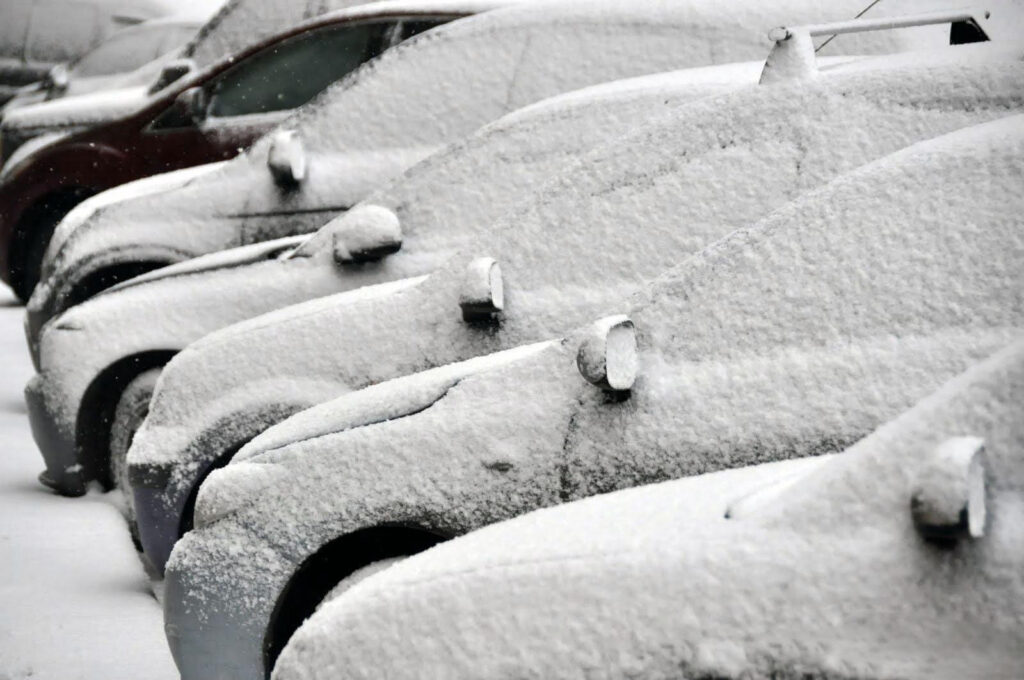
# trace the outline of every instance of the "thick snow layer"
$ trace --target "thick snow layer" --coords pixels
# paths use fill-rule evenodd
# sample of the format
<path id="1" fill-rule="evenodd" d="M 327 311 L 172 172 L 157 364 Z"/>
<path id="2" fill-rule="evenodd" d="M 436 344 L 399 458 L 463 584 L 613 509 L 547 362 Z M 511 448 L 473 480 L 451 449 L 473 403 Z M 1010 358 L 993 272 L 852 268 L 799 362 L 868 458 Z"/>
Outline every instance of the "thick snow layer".
<path id="1" fill-rule="evenodd" d="M 81 499 L 64 499 L 42 489 L 35 480 L 40 465 L 25 415 L 21 389 L 32 370 L 21 335 L 21 310 L 10 291 L 0 288 L 0 453 L 0 610 L 0 676 L 6 680 L 108 680 L 169 679 L 177 677 L 163 634 L 160 608 L 149 591 L 149 583 L 112 496 L 94 492 Z"/>
<path id="2" fill-rule="evenodd" d="M 842 67 L 835 67 L 835 86 L 819 84 L 809 92 L 757 88 L 681 108 L 678 104 L 666 119 L 591 153 L 524 207 L 522 198 L 551 168 L 571 162 L 563 153 L 585 145 L 586 137 L 604 137 L 608 124 L 593 112 L 628 112 L 674 96 L 670 80 L 637 93 L 623 86 L 622 103 L 610 107 L 615 91 L 538 107 L 487 127 L 470 140 L 422 162 L 389 188 L 375 193 L 366 202 L 394 208 L 407 237 L 400 256 L 422 261 L 453 250 L 475 232 L 479 237 L 426 283 L 392 296 L 357 305 L 347 296 L 306 304 L 204 337 L 171 362 L 130 455 L 133 461 L 151 464 L 182 463 L 187 480 L 206 461 L 239 443 L 213 435 L 227 424 L 252 420 L 252 427 L 238 427 L 248 437 L 269 424 L 263 414 L 269 406 L 287 403 L 293 408 L 386 379 L 559 334 L 610 309 L 644 277 L 672 265 L 707 242 L 753 220 L 788 197 L 902 145 L 964 124 L 961 80 L 976 80 L 986 69 L 969 74 L 959 66 L 937 77 L 929 69 L 912 79 L 916 87 L 895 95 L 902 79 L 876 73 L 877 80 L 840 79 Z M 496 256 L 504 272 L 507 303 L 500 325 L 490 332 L 463 323 L 457 305 L 465 265 L 480 255 Z M 996 87 L 969 116 L 999 116 L 1009 94 L 1024 86 L 1020 64 L 1006 65 L 1018 74 Z M 890 133 L 865 139 L 856 126 L 865 118 Z M 259 358 L 288 355 L 284 364 Z M 921 109 L 895 105 L 901 101 L 918 103 Z M 329 245 L 329 231 L 316 238 Z M 509 218 L 498 220 L 500 214 L 514 208 Z M 648 179 L 652 167 L 662 175 Z"/>
<path id="3" fill-rule="evenodd" d="M 185 55 L 202 67 L 209 65 L 279 31 L 284 27 L 290 26 L 323 13 L 360 4 L 362 0 L 228 0 L 216 15 L 206 23 L 186 48 Z"/>
<path id="4" fill-rule="evenodd" d="M 458 240 L 483 231 L 516 206 L 554 172 L 574 162 L 580 152 L 631 129 L 640 116 L 666 116 L 689 101 L 756 81 L 761 65 L 752 62 L 716 78 L 701 79 L 694 87 L 688 70 L 644 82 L 644 87 L 595 88 L 586 96 L 574 96 L 561 104 L 539 107 L 528 113 L 517 112 L 483 128 L 479 133 L 416 165 L 389 187 L 374 193 L 364 204 L 394 208 L 407 241 L 430 229 L 442 232 L 442 242 L 423 253 L 420 247 L 413 251 L 414 267 L 428 269 L 447 257 Z M 256 370 L 265 377 L 253 399 L 270 389 L 278 402 L 298 399 L 301 405 L 335 392 L 296 390 L 299 375 L 314 381 L 321 370 L 325 379 L 333 372 L 309 363 L 309 353 L 296 345 L 270 350 L 266 357 L 285 350 L 298 361 L 285 364 L 250 363 L 230 370 L 231 379 L 221 374 L 225 365 L 204 354 L 224 341 L 221 335 L 188 351 L 173 367 L 159 394 L 168 394 L 154 402 L 154 412 L 137 438 L 139 444 L 132 458 L 142 462 L 160 462 L 203 429 L 236 415 L 239 407 L 229 395 L 229 385 L 241 386 Z M 333 299 L 305 304 L 279 317 L 275 313 L 227 331 L 233 338 L 257 345 L 276 336 L 289 343 L 294 336 L 280 331 L 297 316 L 315 318 L 314 308 L 326 312 L 357 302 L 349 292 Z M 302 248 L 309 253 L 331 246 L 333 234 L 328 227 Z M 195 382 L 189 357 L 202 359 L 203 371 L 215 370 L 215 378 Z M 190 423 L 185 431 L 171 432 L 166 427 L 178 423 Z M 204 399 L 207 391 L 224 406 L 218 407 Z M 181 369 L 184 382 L 173 377 L 176 365 L 185 364 Z M 284 383 L 268 383 L 280 374 Z M 191 397 L 183 400 L 179 388 L 187 391 Z M 306 331 L 303 336 L 312 340 L 318 335 Z M 380 370 L 390 370 L 386 360 Z M 208 444 L 202 454 L 213 452 Z M 316 340 L 326 351 L 331 347 Z"/>
<path id="5" fill-rule="evenodd" d="M 54 259 L 69 236 L 82 224 L 107 207 L 123 201 L 145 197 L 179 187 L 221 167 L 226 162 L 222 161 L 160 174 L 123 184 L 91 197 L 74 207 L 59 223 L 49 243 L 44 261 L 45 266 L 52 268 Z M 49 274 L 49 270 L 44 270 L 44 276 Z"/>
<path id="6" fill-rule="evenodd" d="M 395 420 L 310 439 L 260 452 L 255 441 L 231 464 L 209 476 L 200 495 L 216 499 L 216 520 L 180 540 L 167 566 L 166 614 L 174 657 L 186 677 L 209 662 L 256 671 L 260 664 L 261 641 L 276 601 L 297 566 L 331 540 L 358 529 L 395 524 L 454 535 L 540 507 L 629 486 L 763 462 L 839 451 L 937 388 L 943 382 L 1021 335 L 1024 324 L 1024 239 L 1019 228 L 1020 179 L 1024 174 L 1024 128 L 1019 115 L 915 145 L 839 178 L 783 208 L 753 228 L 729 237 L 688 260 L 635 301 L 604 312 L 629 311 L 640 337 L 639 375 L 628 399 L 612 398 L 583 380 L 574 366 L 579 335 L 508 365 L 464 378 L 428 409 Z M 402 394 L 408 376 L 378 388 Z M 333 402 L 340 409 L 354 395 Z"/>
<path id="7" fill-rule="evenodd" d="M 78 131 L 89 125 L 110 120 L 132 113 L 145 104 L 149 96 L 145 85 L 95 92 L 38 103 L 13 110 L 4 114 L 2 125 L 6 128 L 31 129 L 36 128 L 58 128 Z"/>
<path id="8" fill-rule="evenodd" d="M 310 153 L 308 178 L 297 190 L 281 192 L 266 167 L 269 135 L 201 184 L 145 200 L 145 210 L 161 218 L 140 220 L 111 211 L 105 218 L 80 225 L 77 232 L 108 231 L 108 236 L 78 246 L 71 238 L 63 264 L 55 269 L 63 280 L 53 287 L 55 294 L 94 271 L 83 262 L 114 264 L 158 253 L 170 261 L 244 243 L 313 230 L 440 145 L 459 138 L 500 115 L 552 95 L 614 79 L 681 68 L 765 58 L 770 45 L 765 31 L 780 23 L 846 18 L 862 8 L 859 0 L 837 0 L 826 4 L 809 0 L 788 0 L 767 5 L 759 0 L 740 0 L 729 3 L 658 0 L 564 0 L 557 2 L 529 3 L 465 19 L 426 33 L 392 49 L 327 90 L 281 125 L 296 131 Z M 895 51 L 926 42 L 932 46 L 945 40 L 947 29 L 934 27 L 906 32 L 880 32 L 837 38 L 828 48 L 831 54 Z M 903 4 L 896 2 L 880 12 L 894 11 Z"/>
<path id="9" fill-rule="evenodd" d="M 822 465 L 806 467 L 804 460 L 725 472 L 626 491 L 538 512 L 470 534 L 370 577 L 321 609 L 295 636 L 277 664 L 274 680 L 330 678 L 505 678 L 512 667 L 519 678 L 663 678 L 683 669 L 688 677 L 792 677 L 1017 678 L 1024 646 L 1024 588 L 1015 575 L 1024 567 L 1024 515 L 1019 497 L 1024 486 L 1024 344 L 1019 343 L 953 381 L 907 413 Z M 910 499 L 915 481 L 928 473 L 934 451 L 947 439 L 967 433 L 984 438 L 989 473 L 986 496 L 991 516 L 983 536 L 946 549 L 923 542 L 911 522 Z M 779 476 L 796 463 L 805 466 L 798 479 L 742 517 L 727 519 L 724 510 L 763 480 Z"/>

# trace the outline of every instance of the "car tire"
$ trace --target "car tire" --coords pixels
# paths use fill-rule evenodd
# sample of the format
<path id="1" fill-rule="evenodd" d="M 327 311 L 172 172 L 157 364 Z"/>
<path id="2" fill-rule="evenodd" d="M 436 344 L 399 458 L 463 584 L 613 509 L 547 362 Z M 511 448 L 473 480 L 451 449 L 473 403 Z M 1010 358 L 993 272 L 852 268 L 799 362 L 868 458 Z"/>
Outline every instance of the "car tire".
<path id="1" fill-rule="evenodd" d="M 109 455 L 110 481 L 113 487 L 120 489 L 124 493 L 126 501 L 126 514 L 133 533 L 133 539 L 137 540 L 133 509 L 127 475 L 127 454 L 135 434 L 148 414 L 150 400 L 155 390 L 156 382 L 161 372 L 161 368 L 152 368 L 136 376 L 125 388 L 119 398 L 111 425 Z"/>
<path id="2" fill-rule="evenodd" d="M 23 223 L 30 224 L 30 230 L 21 237 L 21 242 L 11 264 L 11 286 L 19 299 L 26 305 L 41 277 L 42 263 L 51 239 L 58 224 L 72 209 L 95 192 L 82 189 L 70 191 L 43 199 L 26 213 Z"/>

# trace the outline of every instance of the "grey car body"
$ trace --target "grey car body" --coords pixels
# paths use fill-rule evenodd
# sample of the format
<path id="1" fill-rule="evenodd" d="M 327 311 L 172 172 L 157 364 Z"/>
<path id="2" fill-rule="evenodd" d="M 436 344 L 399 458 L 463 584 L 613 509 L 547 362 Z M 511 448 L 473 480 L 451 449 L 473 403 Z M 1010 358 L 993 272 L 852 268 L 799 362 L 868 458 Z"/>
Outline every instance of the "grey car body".
<path id="1" fill-rule="evenodd" d="M 438 65 L 438 77 L 432 77 L 425 64 L 416 81 L 376 77 L 372 99 L 361 87 L 358 77 L 350 81 L 354 96 L 341 96 L 342 83 L 301 116 L 286 123 L 301 136 L 310 157 L 310 175 L 300 188 L 284 193 L 272 182 L 266 167 L 269 138 L 216 172 L 171 191 L 106 206 L 68 230 L 59 229 L 43 264 L 43 284 L 29 305 L 31 335 L 49 318 L 142 268 L 151 268 L 238 245 L 312 231 L 439 146 L 500 115 L 553 94 L 609 80 L 662 71 L 764 58 L 771 45 L 766 32 L 777 24 L 814 22 L 849 17 L 861 7 L 855 0 L 828 3 L 800 0 L 771 3 L 743 0 L 725 5 L 705 0 L 618 2 L 594 0 L 583 2 L 546 3 L 507 10 L 488 49 L 502 55 L 482 64 L 466 55 L 450 57 L 458 63 L 474 63 L 475 76 Z M 948 27 L 929 27 L 843 36 L 831 42 L 824 54 L 888 53 L 926 44 L 934 47 L 948 40 Z M 483 75 L 510 83 L 505 97 L 481 96 L 470 107 L 453 89 L 457 82 L 467 92 L 483 85 L 477 81 Z M 359 125 L 335 126 L 334 117 L 359 117 Z M 423 113 L 394 118 L 402 106 Z M 436 93 L 428 99 L 420 91 L 429 81 Z M 437 40 L 462 28 L 435 34 Z M 421 59 L 435 58 L 424 48 Z"/>
<path id="2" fill-rule="evenodd" d="M 623 392 L 585 382 L 576 364 L 591 367 L 596 326 L 516 359 L 476 373 L 449 366 L 371 386 L 298 414 L 261 434 L 205 482 L 198 497 L 195 529 L 179 540 L 166 567 L 164 627 L 184 679 L 206 674 L 255 678 L 268 669 L 292 632 L 338 581 L 369 562 L 420 550 L 427 545 L 533 509 L 636 485 L 757 463 L 839 451 L 1020 335 L 1024 326 L 1024 237 L 1019 228 L 1021 174 L 1024 170 L 1024 118 L 1015 116 L 917 144 L 841 177 L 780 209 L 752 228 L 736 231 L 657 280 L 634 301 L 608 311 L 628 311 L 630 323 L 618 322 L 618 330 L 636 329 L 634 355 L 619 336 L 603 358 L 630 365 L 634 375 Z"/>
<path id="3" fill-rule="evenodd" d="M 577 679 L 596 669 L 602 678 L 670 677 L 680 668 L 687 677 L 1010 678 L 1018 674 L 1024 641 L 1024 589 L 1019 579 L 1005 577 L 1024 569 L 1024 516 L 1019 498 L 1024 474 L 1024 345 L 1018 342 L 944 385 L 941 389 L 837 456 L 753 466 L 639 488 L 547 509 L 467 535 L 395 566 L 322 608 L 293 637 L 276 667 L 274 680 L 361 678 L 477 680 L 507 678 L 510 666 L 520 678 Z"/>
<path id="4" fill-rule="evenodd" d="M 176 16 L 154 19 L 120 30 L 80 57 L 51 71 L 42 81 L 21 88 L 2 108 L 3 114 L 31 104 L 108 89 L 131 83 L 131 74 L 151 63 L 162 64 L 178 53 L 203 25 L 202 17 Z M 150 79 L 158 74 L 159 67 L 151 73 Z"/>
<path id="5" fill-rule="evenodd" d="M 184 191 L 144 197 L 148 209 L 158 211 L 171 199 L 179 216 L 187 206 L 200 206 L 181 226 L 198 225 L 197 235 L 213 250 L 217 239 L 260 241 L 279 231 L 300 231 L 353 203 L 372 188 L 364 185 L 407 166 L 423 148 L 453 139 L 514 108 L 563 91 L 611 79 L 664 70 L 666 64 L 692 59 L 705 62 L 707 41 L 720 46 L 723 59 L 735 48 L 741 54 L 756 47 L 721 36 L 684 41 L 678 35 L 693 28 L 693 8 L 678 3 L 594 2 L 526 4 L 454 22 L 421 35 L 390 50 L 331 89 L 284 126 L 306 135 L 308 173 L 299 188 L 285 191 L 276 185 L 267 161 L 279 138 L 274 133 L 256 143 L 245 155 L 189 182 Z M 375 262 L 339 261 L 333 241 L 355 221 L 354 217 L 283 258 L 276 257 L 298 245 L 302 237 L 260 243 L 188 261 L 139 277 L 67 311 L 50 321 L 34 351 L 40 372 L 25 389 L 33 430 L 47 466 L 43 482 L 68 493 L 82 493 L 86 479 L 110 480 L 107 471 L 109 428 L 122 388 L 142 372 L 165 363 L 174 352 L 215 329 L 290 304 L 359 287 L 429 273 L 453 252 L 442 230 L 406 234 L 400 251 Z M 224 230 L 201 207 L 224 197 L 247 218 L 223 220 Z M 143 248 L 154 247 L 142 234 L 161 234 L 167 226 L 158 221 L 130 222 Z M 31 343 L 36 311 L 35 296 L 27 317 Z M 158 323 L 148 323 L 147 316 L 158 309 Z M 35 294 L 46 295 L 46 283 Z"/>
<path id="6" fill-rule="evenodd" d="M 143 549 L 160 568 L 177 538 L 188 529 L 198 482 L 254 435 L 293 412 L 369 384 L 557 335 L 599 313 L 635 288 L 643 276 L 671 266 L 690 253 L 832 177 L 908 144 L 962 126 L 961 83 L 1017 73 L 969 105 L 983 119 L 1003 115 L 1006 94 L 1021 86 L 1024 64 L 1014 61 L 967 66 L 968 56 L 1005 55 L 1001 50 L 986 46 L 946 48 L 942 53 L 860 60 L 835 65 L 811 82 L 756 86 L 689 104 L 580 158 L 526 201 L 515 204 L 517 185 L 508 183 L 535 162 L 537 145 L 513 165 L 494 162 L 509 138 L 478 134 L 480 154 L 451 154 L 426 161 L 402 181 L 369 197 L 365 203 L 392 209 L 413 234 L 422 232 L 430 253 L 460 252 L 432 277 L 366 300 L 343 295 L 318 300 L 221 330 L 196 342 L 170 363 L 128 457 Z M 495 258 L 503 273 L 507 308 L 497 323 L 465 322 L 458 302 L 468 268 L 480 257 Z M 871 109 L 874 125 L 888 132 L 865 141 L 858 124 Z M 316 238 L 326 245 L 334 228 L 345 229 L 345 215 Z M 565 125 L 589 135 L 575 120 L 556 110 Z M 571 138 L 559 126 L 534 133 Z M 681 73 L 682 85 L 694 75 Z M 912 100 L 924 109 L 907 108 Z"/>
<path id="7" fill-rule="evenodd" d="M 126 2 L 115 0 L 5 0 L 0 16 L 0 105 L 16 93 L 18 88 L 40 79 L 55 65 L 79 57 L 120 28 L 173 13 L 175 3 L 168 0 L 133 0 Z"/>

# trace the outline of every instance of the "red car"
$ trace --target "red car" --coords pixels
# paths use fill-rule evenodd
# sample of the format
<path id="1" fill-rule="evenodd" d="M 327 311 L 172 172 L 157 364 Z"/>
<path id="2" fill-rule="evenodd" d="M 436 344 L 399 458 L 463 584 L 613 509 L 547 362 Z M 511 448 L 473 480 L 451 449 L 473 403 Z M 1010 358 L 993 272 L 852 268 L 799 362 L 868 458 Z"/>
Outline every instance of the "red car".
<path id="1" fill-rule="evenodd" d="M 0 279 L 9 284 L 23 301 L 28 299 L 39 278 L 40 265 L 55 225 L 77 204 L 92 194 L 142 177 L 233 157 L 297 108 L 336 81 L 396 43 L 432 27 L 473 12 L 438 11 L 438 4 L 412 0 L 357 7 L 323 15 L 265 40 L 198 73 L 177 80 L 154 93 L 136 113 L 87 130 L 54 139 L 5 167 L 0 175 Z M 16 140 L 10 138 L 10 131 L 0 129 L 4 158 L 8 158 Z"/>

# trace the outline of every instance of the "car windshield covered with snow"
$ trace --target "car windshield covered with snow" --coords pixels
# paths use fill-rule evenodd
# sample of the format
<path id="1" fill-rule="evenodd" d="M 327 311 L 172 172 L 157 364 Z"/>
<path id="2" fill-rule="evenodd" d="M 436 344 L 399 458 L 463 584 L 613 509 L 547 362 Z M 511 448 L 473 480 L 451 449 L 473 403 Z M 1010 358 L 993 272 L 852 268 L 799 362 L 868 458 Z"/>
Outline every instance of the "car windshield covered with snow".
<path id="1" fill-rule="evenodd" d="M 196 506 L 196 528 L 179 541 L 166 568 L 165 616 L 171 647 L 184 678 L 218 663 L 254 675 L 270 665 L 294 629 L 340 579 L 370 562 L 419 550 L 441 539 L 537 508 L 634 485 L 756 463 L 840 451 L 971 365 L 1020 336 L 1023 323 L 1019 176 L 1024 168 L 1024 129 L 1017 115 L 920 143 L 844 175 L 705 249 L 611 312 L 626 312 L 581 329 L 561 342 L 545 343 L 374 385 L 298 414 L 258 436 L 203 484 Z"/>
<path id="2" fill-rule="evenodd" d="M 395 566 L 326 605 L 300 628 L 280 658 L 274 677 L 279 680 L 328 680 L 343 668 L 350 677 L 504 679 L 511 658 L 522 677 L 577 678 L 598 664 L 608 677 L 661 677 L 661 669 L 683 669 L 686 677 L 833 677 L 892 677 L 1013 677 L 1019 667 L 1024 631 L 1013 623 L 1024 616 L 1024 593 L 1019 582 L 1001 575 L 1020 572 L 1024 527 L 1018 488 L 1024 476 L 1024 343 L 1017 342 L 958 377 L 840 455 L 763 464 L 628 490 L 551 508 L 477 531 Z M 965 629 L 985 635 L 986 644 L 978 645 Z M 867 655 L 861 641 L 872 639 Z M 969 559 L 949 559 L 952 551 Z"/>
<path id="3" fill-rule="evenodd" d="M 294 131 L 309 171 L 298 181 L 276 178 L 267 165 L 275 137 L 268 136 L 231 164 L 188 185 L 137 201 L 127 200 L 75 221 L 75 229 L 59 229 L 43 266 L 44 288 L 31 306 L 32 316 L 45 319 L 144 268 L 151 268 L 217 250 L 293 234 L 311 232 L 364 197 L 370 191 L 444 144 L 507 112 L 555 94 L 614 79 L 703 65 L 763 59 L 771 45 L 766 31 L 779 23 L 846 18 L 860 8 L 859 0 L 823 4 L 807 0 L 767 4 L 754 0 L 725 4 L 697 0 L 669 4 L 655 0 L 578 0 L 527 4 L 437 30 L 384 57 L 331 90 L 280 128 Z M 923 44 L 935 46 L 948 41 L 948 26 L 844 35 L 829 43 L 827 54 L 888 53 Z M 478 49 L 489 58 L 468 60 L 464 54 Z"/>
<path id="4" fill-rule="evenodd" d="M 476 135 L 477 148 L 427 160 L 304 243 L 291 257 L 296 267 L 320 258 L 319 272 L 333 273 L 348 256 L 347 239 L 372 227 L 401 231 L 403 248 L 365 273 L 426 273 L 406 268 L 456 255 L 426 281 L 411 280 L 366 294 L 325 297 L 230 327 L 199 340 L 171 362 L 128 459 L 135 476 L 142 543 L 154 564 L 162 565 L 174 540 L 189 527 L 197 483 L 210 468 L 224 463 L 246 440 L 290 413 L 345 392 L 405 374 L 557 335 L 599 313 L 635 289 L 638 280 L 672 265 L 735 228 L 748 224 L 786 200 L 843 172 L 913 142 L 960 127 L 965 120 L 958 104 L 938 118 L 932 112 L 953 102 L 964 80 L 990 79 L 1000 94 L 971 113 L 985 120 L 1003 115 L 1004 95 L 1020 85 L 1024 65 L 1015 59 L 967 67 L 968 55 L 1005 54 L 987 47 L 947 47 L 947 53 L 967 50 L 941 67 L 942 54 L 906 56 L 918 67 L 899 66 L 896 57 L 836 64 L 813 82 L 750 86 L 739 91 L 680 105 L 653 122 L 578 158 L 523 202 L 514 176 L 524 180 L 543 167 L 536 162 L 579 135 L 591 137 L 586 127 L 564 107 L 548 107 L 558 120 L 513 115 L 501 136 L 497 125 Z M 262 262 L 240 281 L 245 300 L 264 300 L 286 285 L 271 276 L 283 262 Z M 865 114 L 886 134 L 867 142 L 855 130 Z M 632 99 L 639 105 L 669 93 L 667 75 L 657 89 Z M 681 81 L 708 79 L 713 68 L 675 75 Z M 226 285 L 226 276 L 207 276 L 196 291 Z M 931 100 L 926 115 L 900 102 Z M 163 320 L 147 313 L 145 326 L 157 334 Z M 749 64 L 723 68 L 742 80 Z M 893 99 L 890 94 L 909 82 L 918 84 Z M 495 160 L 520 150 L 518 161 Z M 534 140 L 548 135 L 548 151 Z M 303 271 L 302 284 L 312 281 L 312 273 Z M 264 359 L 288 355 L 287 363 Z"/>

